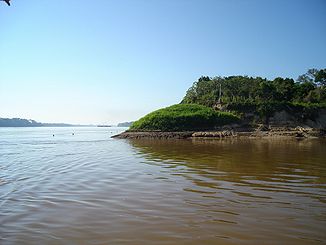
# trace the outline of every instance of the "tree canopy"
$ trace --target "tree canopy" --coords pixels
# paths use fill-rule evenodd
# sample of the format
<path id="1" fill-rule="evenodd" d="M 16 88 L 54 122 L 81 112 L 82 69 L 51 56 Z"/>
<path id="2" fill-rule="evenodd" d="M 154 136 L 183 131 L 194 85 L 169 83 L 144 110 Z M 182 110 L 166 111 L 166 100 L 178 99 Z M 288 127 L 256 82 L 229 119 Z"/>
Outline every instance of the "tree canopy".
<path id="1" fill-rule="evenodd" d="M 199 78 L 188 90 L 181 103 L 192 103 L 199 104 L 211 107 L 217 104 L 219 100 L 219 91 L 221 86 L 221 99 L 223 103 L 252 103 L 254 104 L 270 102 L 305 103 L 326 103 L 326 69 L 309 69 L 306 73 L 298 77 L 296 81 L 291 78 L 286 78 L 278 77 L 273 80 L 269 80 L 261 77 L 236 76 L 220 77 L 213 77 L 213 78 L 205 76 Z"/>

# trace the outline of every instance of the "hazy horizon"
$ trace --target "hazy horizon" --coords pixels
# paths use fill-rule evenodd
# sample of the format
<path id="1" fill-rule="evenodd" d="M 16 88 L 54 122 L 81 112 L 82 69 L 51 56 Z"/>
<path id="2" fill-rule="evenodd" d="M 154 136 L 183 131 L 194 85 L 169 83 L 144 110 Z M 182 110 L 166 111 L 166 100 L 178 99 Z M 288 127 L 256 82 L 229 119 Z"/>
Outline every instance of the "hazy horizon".
<path id="1" fill-rule="evenodd" d="M 133 121 L 153 110 L 180 102 L 187 89 L 202 75 L 213 76 L 244 75 L 266 77 L 270 79 L 280 76 L 296 78 L 310 68 L 326 68 L 326 62 L 326 2 L 321 0 L 311 1 L 260 1 L 256 0 L 240 1 L 215 1 L 211 0 L 199 1 L 192 0 L 166 1 L 127 0 L 119 1 L 100 0 L 95 2 L 71 0 L 43 1 L 26 1 L 12 0 L 12 6 L 8 7 L 4 2 L 0 2 L 0 117 L 31 119 L 45 123 L 98 124 L 110 124 L 115 125 L 120 122 Z"/>

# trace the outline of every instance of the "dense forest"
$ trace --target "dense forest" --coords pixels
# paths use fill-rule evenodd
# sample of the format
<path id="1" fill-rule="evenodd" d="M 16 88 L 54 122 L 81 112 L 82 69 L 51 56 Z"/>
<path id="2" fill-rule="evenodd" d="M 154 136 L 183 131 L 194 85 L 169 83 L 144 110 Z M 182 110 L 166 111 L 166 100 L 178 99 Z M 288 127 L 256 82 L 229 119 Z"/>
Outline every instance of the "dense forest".
<path id="1" fill-rule="evenodd" d="M 299 76 L 296 81 L 291 78 L 286 78 L 278 77 L 273 80 L 269 80 L 261 77 L 236 76 L 222 77 L 210 77 L 204 76 L 199 78 L 188 90 L 180 104 L 198 104 L 236 113 L 243 118 L 248 111 L 258 116 L 259 120 L 265 123 L 269 123 L 269 119 L 276 111 L 286 111 L 295 116 L 302 121 L 309 119 L 314 120 L 318 115 L 321 108 L 326 108 L 326 69 L 310 69 L 304 74 Z"/>
<path id="2" fill-rule="evenodd" d="M 278 77 L 273 80 L 269 80 L 265 78 L 257 77 L 240 76 L 218 77 L 210 77 L 204 76 L 198 79 L 187 92 L 181 103 L 191 104 L 192 103 L 199 104 L 212 107 L 220 102 L 231 104 L 251 104 L 272 103 L 315 104 L 326 104 L 326 69 L 309 69 L 306 73 L 298 77 L 296 81 L 291 78 L 284 78 Z"/>

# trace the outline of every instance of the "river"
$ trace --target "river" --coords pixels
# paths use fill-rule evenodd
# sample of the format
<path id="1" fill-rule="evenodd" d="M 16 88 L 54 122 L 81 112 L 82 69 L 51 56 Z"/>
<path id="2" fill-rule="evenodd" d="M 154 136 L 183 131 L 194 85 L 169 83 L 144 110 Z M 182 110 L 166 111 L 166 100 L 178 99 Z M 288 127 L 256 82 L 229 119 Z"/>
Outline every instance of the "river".
<path id="1" fill-rule="evenodd" d="M 251 244 L 326 244 L 326 141 L 318 139 L 304 140 L 284 139 L 174 140 L 125 140 L 109 138 L 125 129 L 115 128 L 78 127 L 80 128 L 0 128 L 0 244 L 190 244 Z"/>

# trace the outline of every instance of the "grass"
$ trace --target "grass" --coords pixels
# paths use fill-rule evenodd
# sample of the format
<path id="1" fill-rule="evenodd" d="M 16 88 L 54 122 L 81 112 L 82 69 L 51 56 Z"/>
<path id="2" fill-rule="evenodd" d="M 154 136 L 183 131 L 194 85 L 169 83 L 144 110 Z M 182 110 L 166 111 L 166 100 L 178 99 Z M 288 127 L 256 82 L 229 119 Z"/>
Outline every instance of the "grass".
<path id="1" fill-rule="evenodd" d="M 152 130 L 165 131 L 189 131 L 208 130 L 213 129 L 219 126 L 237 122 L 240 118 L 235 115 L 227 112 L 217 112 L 211 108 L 200 105 L 194 104 L 177 104 L 161 109 L 157 110 L 148 114 L 137 121 L 133 123 L 129 130 L 132 131 L 148 131 Z"/>

